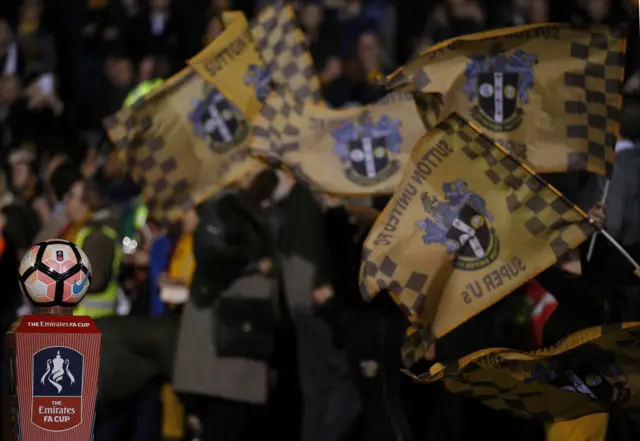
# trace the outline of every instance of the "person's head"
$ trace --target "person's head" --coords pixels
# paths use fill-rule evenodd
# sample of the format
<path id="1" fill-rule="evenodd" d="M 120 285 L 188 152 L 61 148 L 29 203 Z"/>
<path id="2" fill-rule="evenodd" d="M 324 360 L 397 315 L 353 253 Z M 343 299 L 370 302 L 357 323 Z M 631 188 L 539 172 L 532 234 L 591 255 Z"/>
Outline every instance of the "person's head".
<path id="1" fill-rule="evenodd" d="M 155 58 L 152 56 L 148 56 L 141 59 L 138 64 L 138 81 L 142 82 L 143 81 L 152 80 L 155 76 Z"/>
<path id="2" fill-rule="evenodd" d="M 249 173 L 237 181 L 236 186 L 240 188 L 245 195 L 253 202 L 259 205 L 270 198 L 278 183 L 278 177 L 275 171 L 269 167 L 265 166 Z"/>
<path id="3" fill-rule="evenodd" d="M 13 41 L 14 36 L 11 28 L 8 21 L 4 18 L 0 18 L 0 53 L 7 49 Z"/>
<path id="4" fill-rule="evenodd" d="M 609 0 L 586 0 L 585 4 L 586 10 L 592 22 L 597 23 L 602 23 L 607 19 L 611 5 Z"/>
<path id="5" fill-rule="evenodd" d="M 636 100 L 632 98 L 625 98 L 622 108 L 620 126 L 620 138 L 630 140 L 636 141 L 640 140 L 640 103 Z"/>
<path id="6" fill-rule="evenodd" d="M 549 16 L 548 5 L 546 0 L 531 0 L 528 10 L 529 20 L 533 23 L 543 23 L 549 21 Z"/>
<path id="7" fill-rule="evenodd" d="M 37 162 L 35 159 L 35 153 L 30 150 L 31 145 L 26 143 L 15 150 L 9 155 L 9 162 L 11 166 L 11 184 L 13 189 L 19 192 L 25 191 L 34 186 L 37 181 Z"/>
<path id="8" fill-rule="evenodd" d="M 100 179 L 93 178 L 77 181 L 73 184 L 68 195 L 66 207 L 69 219 L 73 222 L 81 222 L 93 213 L 109 207 L 110 205 L 108 184 Z"/>
<path id="9" fill-rule="evenodd" d="M 199 221 L 199 217 L 196 209 L 194 208 L 187 211 L 181 221 L 181 227 L 182 233 L 189 234 L 193 233 L 197 227 Z"/>
<path id="10" fill-rule="evenodd" d="M 365 31 L 358 37 L 357 46 L 357 55 L 364 65 L 367 66 L 381 61 L 381 52 L 380 43 L 377 35 L 371 31 Z"/>
<path id="11" fill-rule="evenodd" d="M 77 165 L 68 160 L 58 164 L 58 166 L 53 169 L 48 180 L 48 186 L 55 203 L 63 202 L 67 202 L 71 196 L 71 190 L 75 183 L 82 181 L 82 176 Z"/>
<path id="12" fill-rule="evenodd" d="M 312 3 L 310 4 L 306 4 L 303 8 L 300 17 L 300 23 L 302 27 L 305 31 L 312 32 L 316 32 L 318 31 L 323 19 L 323 12 L 321 7 L 317 4 Z"/>
<path id="13" fill-rule="evenodd" d="M 219 16 L 215 16 L 211 17 L 206 26 L 205 31 L 203 37 L 203 42 L 205 46 L 209 45 L 214 40 L 222 33 L 223 29 L 223 25 L 221 21 Z"/>
<path id="14" fill-rule="evenodd" d="M 11 76 L 9 77 L 4 77 L 0 78 L 0 104 L 10 105 L 17 100 L 21 96 L 22 92 L 22 86 L 21 82 L 18 77 Z"/>
<path id="15" fill-rule="evenodd" d="M 129 86 L 133 83 L 134 77 L 134 69 L 131 60 L 125 57 L 111 57 L 106 62 L 106 68 L 107 74 L 113 85 L 117 87 L 124 87 Z"/>
<path id="16" fill-rule="evenodd" d="M 23 5 L 20 11 L 20 21 L 21 25 L 30 25 L 37 26 L 40 22 L 42 9 L 40 3 L 37 1 L 30 1 L 23 4 Z"/>
<path id="17" fill-rule="evenodd" d="M 150 0 L 149 5 L 152 12 L 168 12 L 171 6 L 171 0 Z"/>

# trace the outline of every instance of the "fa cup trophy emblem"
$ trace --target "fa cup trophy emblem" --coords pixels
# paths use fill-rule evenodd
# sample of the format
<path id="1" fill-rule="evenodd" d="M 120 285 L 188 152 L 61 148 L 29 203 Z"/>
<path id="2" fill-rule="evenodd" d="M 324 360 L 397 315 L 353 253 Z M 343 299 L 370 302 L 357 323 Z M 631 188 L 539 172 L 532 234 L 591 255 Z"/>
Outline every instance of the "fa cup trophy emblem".
<path id="1" fill-rule="evenodd" d="M 41 384 L 45 385 L 47 381 L 57 389 L 58 393 L 62 392 L 63 388 L 60 382 L 66 374 L 70 384 L 75 384 L 75 379 L 69 368 L 69 359 L 63 359 L 58 351 L 55 358 L 47 360 L 47 366 L 46 371 L 40 380 Z"/>

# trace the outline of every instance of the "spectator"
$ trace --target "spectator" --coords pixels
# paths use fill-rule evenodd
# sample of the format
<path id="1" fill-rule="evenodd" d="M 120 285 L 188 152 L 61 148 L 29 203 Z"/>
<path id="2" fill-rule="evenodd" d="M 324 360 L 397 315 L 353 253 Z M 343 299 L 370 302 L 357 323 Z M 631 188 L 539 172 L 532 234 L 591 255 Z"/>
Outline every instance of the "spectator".
<path id="1" fill-rule="evenodd" d="M 20 19 L 18 31 L 18 42 L 22 52 L 24 54 L 26 75 L 36 78 L 44 74 L 51 74 L 56 71 L 57 65 L 55 43 L 52 35 L 45 30 L 41 25 L 42 6 L 38 0 L 31 0 L 23 4 L 20 13 Z"/>
<path id="2" fill-rule="evenodd" d="M 15 76 L 19 78 L 23 77 L 25 73 L 25 62 L 24 57 L 15 39 L 9 23 L 6 19 L 0 17 L 0 76 Z"/>
<path id="3" fill-rule="evenodd" d="M 380 45 L 380 39 L 375 33 L 368 31 L 359 35 L 357 42 L 357 56 L 362 65 L 368 82 L 374 84 L 378 84 L 383 77 L 391 72 L 386 63 Z"/>
<path id="4" fill-rule="evenodd" d="M 81 315 L 87 315 L 93 318 L 115 315 L 118 290 L 118 272 L 122 258 L 122 253 L 117 232 L 119 221 L 111 210 L 108 189 L 104 183 L 98 180 L 76 181 L 71 188 L 69 197 L 66 203 L 67 215 L 72 222 L 83 225 L 74 241 L 80 247 L 84 250 L 90 260 L 92 268 L 92 279 L 87 298 L 77 307 L 76 314 Z"/>
<path id="5" fill-rule="evenodd" d="M 168 55 L 174 58 L 178 40 L 178 36 L 176 28 L 177 24 L 172 11 L 172 4 L 171 0 L 148 0 L 148 8 L 144 8 L 134 20 L 132 24 L 131 51 L 130 53 L 134 62 L 139 62 L 145 55 Z"/>
<path id="6" fill-rule="evenodd" d="M 52 215 L 46 223 L 44 223 L 36 238 L 36 242 L 38 242 L 62 236 L 64 228 L 68 224 L 69 220 L 66 209 L 66 203 L 72 195 L 70 190 L 76 183 L 81 181 L 82 177 L 78 170 L 78 166 L 67 159 L 62 159 L 63 162 L 59 164 L 51 171 L 50 178 L 45 184 L 52 209 Z M 52 162 L 56 159 L 55 157 Z"/>
<path id="7" fill-rule="evenodd" d="M 213 301 L 233 292 L 250 287 L 248 292 L 269 293 L 272 289 L 272 278 L 275 269 L 273 241 L 265 215 L 260 208 L 262 203 L 269 198 L 277 182 L 273 172 L 265 170 L 248 176 L 238 182 L 238 189 L 221 194 L 206 202 L 199 210 L 200 222 L 194 234 L 194 251 L 196 266 L 190 292 L 190 298 L 183 312 L 174 377 L 174 386 L 177 392 L 184 394 L 187 413 L 196 414 L 203 425 L 201 439 L 205 441 L 235 441 L 243 438 L 243 434 L 252 433 L 260 428 L 253 424 L 256 414 L 260 414 L 267 399 L 267 367 L 264 362 L 238 357 L 230 358 L 217 355 L 218 346 L 213 339 L 223 337 L 215 333 L 215 321 L 221 318 L 213 313 Z"/>

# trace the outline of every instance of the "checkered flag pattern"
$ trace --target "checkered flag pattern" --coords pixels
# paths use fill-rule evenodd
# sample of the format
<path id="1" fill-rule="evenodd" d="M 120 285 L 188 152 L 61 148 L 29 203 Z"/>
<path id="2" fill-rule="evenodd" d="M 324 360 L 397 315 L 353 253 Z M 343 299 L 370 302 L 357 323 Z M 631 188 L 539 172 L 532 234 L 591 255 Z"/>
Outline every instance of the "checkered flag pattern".
<path id="1" fill-rule="evenodd" d="M 629 378 L 637 375 L 637 367 L 630 365 L 629 360 L 637 360 L 640 355 L 640 322 L 631 322 L 584 329 L 567 337 L 553 347 L 529 353 L 505 349 L 491 348 L 478 351 L 447 365 L 440 363 L 433 366 L 427 373 L 417 376 L 407 373 L 420 383 L 430 383 L 443 380 L 451 392 L 471 397 L 496 410 L 506 410 L 520 417 L 536 419 L 548 423 L 570 420 L 594 413 L 608 412 L 616 408 L 637 410 L 640 391 Z M 576 371 L 580 376 L 582 392 L 565 390 L 557 376 L 568 375 L 577 378 Z M 553 372 L 554 379 L 550 381 L 544 372 Z M 605 393 L 596 393 L 597 387 L 605 389 Z M 584 393 L 585 388 L 591 395 Z"/>
<path id="2" fill-rule="evenodd" d="M 185 69 L 171 78 L 160 88 L 130 108 L 123 109 L 103 122 L 111 140 L 124 154 L 133 180 L 139 185 L 143 199 L 148 206 L 150 216 L 159 221 L 171 223 L 183 217 L 185 211 L 208 198 L 245 174 L 261 166 L 261 162 L 251 157 L 248 144 L 249 132 L 224 152 L 216 151 L 210 136 L 202 136 L 196 133 L 190 111 L 193 105 L 206 97 L 209 90 L 205 81 L 193 69 Z"/>
<path id="3" fill-rule="evenodd" d="M 544 233 L 553 232 L 549 245 L 557 259 L 596 231 L 587 218 L 581 214 L 581 210 L 554 189 L 535 173 L 525 167 L 513 156 L 496 147 L 491 140 L 465 124 L 461 126 L 456 135 L 467 141 L 475 134 L 477 139 L 463 147 L 463 152 L 472 160 L 482 158 L 487 165 L 486 175 L 494 185 L 505 185 L 511 188 L 511 192 L 507 197 L 507 206 L 511 214 L 524 213 L 528 219 L 524 225 L 530 234 L 537 237 Z"/>
<path id="4" fill-rule="evenodd" d="M 401 353 L 402 361 L 405 367 L 409 368 L 417 363 L 421 360 L 425 359 L 430 346 L 435 343 L 435 336 L 426 329 L 418 324 L 412 324 L 407 331 L 407 335 L 401 348 Z"/>
<path id="5" fill-rule="evenodd" d="M 265 7 L 251 25 L 250 30 L 252 36 L 277 88 L 290 91 L 297 100 L 316 103 L 321 102 L 321 93 L 320 82 L 315 73 L 312 60 L 307 50 L 307 46 L 304 38 L 296 23 L 294 10 L 291 6 L 277 7 L 272 5 Z"/>
<path id="6" fill-rule="evenodd" d="M 567 24 L 536 24 L 457 37 L 432 47 L 386 78 L 385 84 L 390 90 L 413 93 L 426 127 L 430 129 L 446 118 L 453 111 L 482 123 L 487 135 L 504 145 L 511 144 L 522 152 L 522 157 L 538 172 L 584 171 L 610 176 L 615 158 L 614 147 L 619 128 L 622 85 L 626 44 L 625 39 L 614 37 L 607 26 L 595 26 L 579 29 Z M 512 63 L 512 72 L 518 72 L 517 82 L 514 86 L 518 96 L 513 102 L 522 120 L 510 129 L 494 120 L 486 101 L 480 101 L 477 87 L 479 75 L 494 75 L 503 69 L 495 66 L 496 56 L 503 63 Z M 439 96 L 441 101 L 435 101 L 429 96 Z M 529 61 L 521 61 L 530 56 Z"/>
<path id="7" fill-rule="evenodd" d="M 164 137 L 159 134 L 155 136 L 147 136 L 148 131 L 152 128 L 153 123 L 150 116 L 139 119 L 132 115 L 127 109 L 105 120 L 105 126 L 116 147 L 125 149 L 127 164 L 132 173 L 132 177 L 142 190 L 142 195 L 149 209 L 150 215 L 155 219 L 163 221 L 171 221 L 180 217 L 184 211 L 192 206 L 194 202 L 189 191 L 194 178 L 192 168 L 196 166 L 195 159 L 187 155 L 180 155 L 180 146 L 166 142 Z"/>
<path id="8" fill-rule="evenodd" d="M 443 113 L 444 109 L 443 94 L 427 94 L 416 92 L 414 94 L 414 98 L 419 114 L 422 119 L 424 125 L 427 130 L 433 129 L 445 116 Z"/>
<path id="9" fill-rule="evenodd" d="M 426 293 L 425 288 L 429 277 L 426 273 L 418 271 L 414 271 L 405 279 L 400 279 L 396 273 L 399 265 L 396 261 L 389 256 L 385 256 L 380 264 L 369 258 L 371 250 L 365 247 L 363 250 L 361 274 L 360 291 L 365 300 L 370 300 L 377 294 L 384 289 L 393 294 L 394 300 L 399 304 L 410 320 L 415 321 L 422 310 L 426 299 Z M 367 277 L 376 279 L 377 285 L 377 289 L 371 289 L 369 285 L 363 281 Z"/>
<path id="10" fill-rule="evenodd" d="M 618 133 L 620 118 L 620 101 L 624 71 L 625 57 L 625 48 L 624 41 L 600 32 L 593 32 L 583 41 L 571 42 L 570 57 L 575 60 L 579 60 L 583 67 L 582 71 L 564 73 L 564 85 L 570 89 L 579 88 L 584 94 L 584 99 L 576 101 L 570 100 L 565 101 L 564 106 L 567 121 L 566 136 L 571 139 L 584 140 L 583 151 L 570 152 L 568 159 L 568 170 L 595 170 L 606 169 L 607 176 L 611 175 L 615 154 L 613 149 Z"/>
<path id="11" fill-rule="evenodd" d="M 300 128 L 291 124 L 290 119 L 293 114 L 299 115 L 303 114 L 304 106 L 301 102 L 287 99 L 283 96 L 279 94 L 272 94 L 267 100 L 261 110 L 259 115 L 253 122 L 253 128 L 254 134 L 252 145 L 255 153 L 261 156 L 278 160 L 282 159 L 283 154 L 291 150 L 297 150 L 298 146 L 297 137 L 300 133 Z"/>
<path id="12" fill-rule="evenodd" d="M 422 329 L 424 338 L 441 337 L 493 304 L 554 263 L 567 251 L 587 239 L 594 230 L 584 213 L 541 179 L 538 175 L 460 116 L 454 113 L 422 138 L 415 147 L 401 183 L 387 206 L 372 228 L 363 250 L 360 277 L 360 291 L 366 300 L 384 291 L 389 294 L 418 329 Z M 478 238 L 473 253 L 485 260 L 480 265 L 472 266 L 461 263 L 465 243 L 456 239 L 458 231 L 469 231 L 470 227 L 489 238 L 482 245 Z M 420 341 L 420 332 L 411 333 L 403 351 L 405 362 L 421 357 L 426 350 Z M 449 151 L 436 170 L 425 168 L 426 159 L 435 149 L 442 146 Z M 463 210 L 459 205 L 462 200 L 477 213 L 468 228 L 460 216 Z M 507 275 L 496 285 L 488 283 L 497 273 Z M 492 296 L 483 295 L 481 281 Z M 421 170 L 428 170 L 427 178 L 420 178 Z"/>

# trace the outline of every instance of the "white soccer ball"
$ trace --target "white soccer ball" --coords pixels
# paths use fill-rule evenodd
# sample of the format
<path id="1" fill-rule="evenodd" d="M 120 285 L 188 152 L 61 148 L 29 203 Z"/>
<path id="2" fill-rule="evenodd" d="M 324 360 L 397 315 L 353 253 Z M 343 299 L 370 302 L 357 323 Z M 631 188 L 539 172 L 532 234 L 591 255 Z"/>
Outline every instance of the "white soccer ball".
<path id="1" fill-rule="evenodd" d="M 71 307 L 77 304 L 85 295 L 90 285 L 92 276 L 90 262 L 85 253 L 78 247 L 74 243 L 60 239 L 52 239 L 35 245 L 28 250 L 20 263 L 18 276 L 21 290 L 34 306 L 42 307 L 55 306 Z"/>

